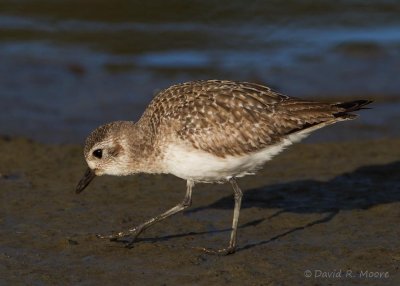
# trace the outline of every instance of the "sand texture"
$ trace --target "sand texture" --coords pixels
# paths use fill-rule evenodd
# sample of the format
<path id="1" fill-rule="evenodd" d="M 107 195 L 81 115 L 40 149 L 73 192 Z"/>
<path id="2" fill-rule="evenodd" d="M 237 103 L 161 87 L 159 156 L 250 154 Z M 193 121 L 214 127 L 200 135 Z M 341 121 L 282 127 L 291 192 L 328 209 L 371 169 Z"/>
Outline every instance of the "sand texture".
<path id="1" fill-rule="evenodd" d="M 0 285 L 330 285 L 400 285 L 400 230 L 398 226 L 400 217 L 400 139 L 340 143 L 312 144 L 300 144 L 292 147 L 269 163 L 258 175 L 246 177 L 238 181 L 244 192 L 243 206 L 239 223 L 238 250 L 236 254 L 224 257 L 212 256 L 199 252 L 195 247 L 221 248 L 228 244 L 233 204 L 232 191 L 228 185 L 195 185 L 192 208 L 168 219 L 145 232 L 132 249 L 125 248 L 123 244 L 97 239 L 94 234 L 126 229 L 171 207 L 183 199 L 186 182 L 172 176 L 156 176 L 106 177 L 96 178 L 82 194 L 76 196 L 74 189 L 86 167 L 82 154 L 82 147 L 75 145 L 45 145 L 18 138 L 1 138 L 0 143 Z M 319 271 L 342 276 L 333 278 L 318 277 Z M 365 277 L 365 272 L 384 273 L 381 278 Z M 311 271 L 311 278 L 304 277 L 307 270 Z"/>

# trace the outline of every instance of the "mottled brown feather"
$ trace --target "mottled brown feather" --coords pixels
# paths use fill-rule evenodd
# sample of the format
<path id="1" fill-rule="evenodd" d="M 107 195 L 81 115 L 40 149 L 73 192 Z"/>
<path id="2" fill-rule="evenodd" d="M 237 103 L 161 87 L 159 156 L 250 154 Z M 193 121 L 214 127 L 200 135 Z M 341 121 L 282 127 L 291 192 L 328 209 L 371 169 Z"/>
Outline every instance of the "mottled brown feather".
<path id="1" fill-rule="evenodd" d="M 290 134 L 326 122 L 338 121 L 348 115 L 345 108 L 336 103 L 324 103 L 307 101 L 282 95 L 265 86 L 244 82 L 210 80 L 208 81 L 195 81 L 172 86 L 160 92 L 149 105 L 139 122 L 143 126 L 151 126 L 153 135 L 157 133 L 160 128 L 172 128 L 173 133 L 182 140 L 189 142 L 196 148 L 223 157 L 227 155 L 240 155 L 262 149 L 269 145 L 277 143 Z"/>

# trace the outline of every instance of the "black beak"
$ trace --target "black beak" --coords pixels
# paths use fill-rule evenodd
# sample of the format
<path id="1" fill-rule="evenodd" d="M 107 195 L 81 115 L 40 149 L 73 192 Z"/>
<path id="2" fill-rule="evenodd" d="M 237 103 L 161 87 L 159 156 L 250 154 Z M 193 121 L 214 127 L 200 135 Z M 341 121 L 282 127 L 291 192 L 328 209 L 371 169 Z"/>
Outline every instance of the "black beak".
<path id="1" fill-rule="evenodd" d="M 83 177 L 79 182 L 76 188 L 76 193 L 78 194 L 84 190 L 94 178 L 96 175 L 92 169 L 88 168 L 87 169 Z"/>

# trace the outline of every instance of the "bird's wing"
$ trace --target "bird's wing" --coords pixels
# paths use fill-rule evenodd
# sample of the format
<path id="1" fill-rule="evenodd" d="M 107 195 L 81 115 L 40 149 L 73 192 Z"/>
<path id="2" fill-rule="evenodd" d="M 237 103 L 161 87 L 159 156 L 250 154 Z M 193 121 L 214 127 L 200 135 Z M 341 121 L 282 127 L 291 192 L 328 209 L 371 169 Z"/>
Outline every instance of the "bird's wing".
<path id="1" fill-rule="evenodd" d="M 238 155 L 258 150 L 279 142 L 287 135 L 324 122 L 335 119 L 335 112 L 340 112 L 344 109 L 328 103 L 309 102 L 279 94 L 264 86 L 245 82 L 219 81 L 197 81 L 174 86 L 163 91 L 155 98 L 146 111 L 143 118 L 149 118 L 154 127 L 163 122 L 177 122 L 175 130 L 181 139 L 191 143 L 195 148 L 209 152 L 222 157 L 226 155 Z"/>

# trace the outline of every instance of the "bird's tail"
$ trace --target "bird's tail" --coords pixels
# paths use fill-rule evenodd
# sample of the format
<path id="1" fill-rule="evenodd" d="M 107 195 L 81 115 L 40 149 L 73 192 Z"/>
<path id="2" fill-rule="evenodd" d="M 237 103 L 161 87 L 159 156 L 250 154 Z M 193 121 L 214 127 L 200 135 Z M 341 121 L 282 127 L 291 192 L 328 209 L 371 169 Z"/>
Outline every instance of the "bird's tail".
<path id="1" fill-rule="evenodd" d="M 363 107 L 373 102 L 372 100 L 356 100 L 354 101 L 345 102 L 333 104 L 333 106 L 339 108 L 339 111 L 335 113 L 334 114 L 335 117 L 344 117 L 349 115 L 352 116 L 357 116 L 349 113 L 363 109 L 371 109 L 367 107 Z"/>

